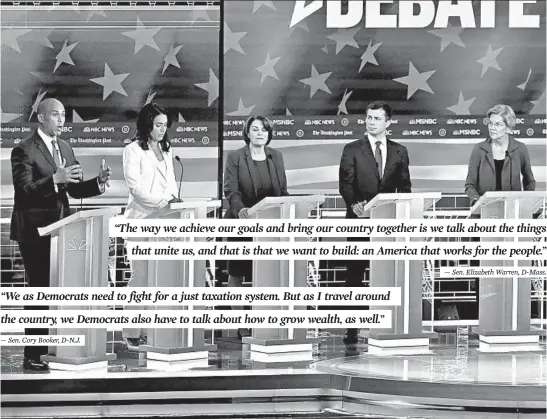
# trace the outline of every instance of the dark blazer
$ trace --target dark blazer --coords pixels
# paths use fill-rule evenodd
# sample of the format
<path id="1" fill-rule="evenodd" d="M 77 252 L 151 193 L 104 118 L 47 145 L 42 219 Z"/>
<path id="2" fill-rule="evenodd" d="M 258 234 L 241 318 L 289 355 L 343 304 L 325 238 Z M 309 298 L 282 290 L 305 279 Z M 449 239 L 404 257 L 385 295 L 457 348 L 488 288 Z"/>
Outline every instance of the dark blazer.
<path id="1" fill-rule="evenodd" d="M 380 178 L 374 155 L 369 140 L 365 138 L 349 143 L 345 146 L 341 158 L 339 173 L 339 191 L 347 206 L 346 218 L 357 218 L 352 209 L 352 205 L 365 200 L 370 201 L 379 193 L 392 193 L 396 192 L 405 193 L 411 193 L 411 183 L 409 171 L 409 159 L 406 147 L 388 139 L 386 143 L 387 155 L 383 177 Z"/>
<path id="2" fill-rule="evenodd" d="M 36 130 L 33 135 L 22 141 L 13 148 L 11 155 L 12 174 L 14 187 L 14 205 L 12 217 L 10 239 L 18 241 L 32 240 L 39 237 L 37 228 L 46 226 L 70 214 L 68 198 L 67 194 L 74 198 L 86 198 L 101 194 L 97 178 L 92 179 L 78 183 L 71 183 L 64 185 L 57 185 L 57 193 L 54 186 L 53 176 L 57 169 L 52 156 Z M 66 161 L 66 167 L 75 164 L 76 160 L 71 146 L 63 140 L 58 139 L 58 145 L 62 156 Z"/>
<path id="3" fill-rule="evenodd" d="M 487 139 L 475 145 L 471 154 L 468 167 L 468 172 L 465 187 L 465 191 L 472 203 L 479 199 L 486 191 L 496 191 L 496 178 L 495 165 L 492 150 L 492 138 Z M 502 171 L 502 182 L 501 187 L 503 191 L 520 191 L 523 189 L 527 191 L 534 191 L 536 183 L 532 172 L 529 154 L 525 144 L 516 140 L 511 136 L 509 136 L 509 143 Z"/>
<path id="4" fill-rule="evenodd" d="M 224 218 L 238 218 L 239 211 L 244 208 L 249 208 L 258 203 L 256 184 L 257 173 L 256 173 L 249 146 L 245 146 L 228 154 L 226 164 L 224 176 L 224 192 L 225 196 L 228 201 L 228 207 Z M 287 191 L 287 182 L 282 154 L 276 150 L 266 146 L 265 150 L 268 166 L 274 189 L 274 196 L 284 196 L 289 195 Z"/>

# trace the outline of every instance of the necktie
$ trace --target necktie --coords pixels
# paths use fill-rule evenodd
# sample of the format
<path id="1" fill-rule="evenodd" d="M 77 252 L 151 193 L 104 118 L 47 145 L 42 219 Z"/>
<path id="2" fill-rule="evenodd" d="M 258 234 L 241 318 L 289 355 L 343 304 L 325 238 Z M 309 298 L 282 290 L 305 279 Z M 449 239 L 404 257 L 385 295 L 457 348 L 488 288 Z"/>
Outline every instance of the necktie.
<path id="1" fill-rule="evenodd" d="M 57 140 L 52 140 L 52 153 L 55 165 L 56 165 L 56 168 L 59 168 L 60 164 L 59 155 L 58 145 L 56 141 Z"/>
<path id="2" fill-rule="evenodd" d="M 375 158 L 377 164 L 378 172 L 381 179 L 383 175 L 382 158 L 382 153 L 380 148 L 381 142 L 382 141 L 376 141 Z"/>

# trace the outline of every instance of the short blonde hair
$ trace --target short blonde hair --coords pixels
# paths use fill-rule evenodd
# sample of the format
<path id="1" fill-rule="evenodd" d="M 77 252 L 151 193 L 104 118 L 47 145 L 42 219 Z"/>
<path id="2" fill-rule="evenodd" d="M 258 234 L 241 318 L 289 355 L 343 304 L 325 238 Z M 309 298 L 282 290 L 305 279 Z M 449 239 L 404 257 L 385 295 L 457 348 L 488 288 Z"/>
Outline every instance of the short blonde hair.
<path id="1" fill-rule="evenodd" d="M 506 125 L 509 129 L 513 129 L 516 124 L 516 117 L 514 111 L 509 105 L 499 104 L 488 110 L 487 115 L 489 119 L 493 115 L 499 115 L 504 121 Z"/>

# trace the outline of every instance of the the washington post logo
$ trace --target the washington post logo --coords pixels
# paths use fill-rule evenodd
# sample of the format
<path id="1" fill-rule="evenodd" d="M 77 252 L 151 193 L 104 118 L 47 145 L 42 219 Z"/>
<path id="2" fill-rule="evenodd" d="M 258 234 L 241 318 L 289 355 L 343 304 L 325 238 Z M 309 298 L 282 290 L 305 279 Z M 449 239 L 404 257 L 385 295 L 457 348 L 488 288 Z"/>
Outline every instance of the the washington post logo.
<path id="1" fill-rule="evenodd" d="M 365 28 L 424 28 L 428 27 L 441 28 L 449 27 L 449 18 L 459 19 L 461 28 L 496 28 L 496 7 L 507 7 L 510 28 L 540 28 L 540 16 L 532 14 L 526 8 L 536 4 L 538 0 L 513 0 L 506 2 L 491 0 L 474 1 L 470 0 L 354 0 L 315 0 L 311 1 L 297 0 L 295 4 L 290 24 L 293 27 L 326 6 L 326 28 L 350 28 L 356 26 L 363 20 Z M 385 10 L 393 4 L 398 4 L 398 12 L 389 12 Z M 345 2 L 346 10 L 342 10 Z"/>

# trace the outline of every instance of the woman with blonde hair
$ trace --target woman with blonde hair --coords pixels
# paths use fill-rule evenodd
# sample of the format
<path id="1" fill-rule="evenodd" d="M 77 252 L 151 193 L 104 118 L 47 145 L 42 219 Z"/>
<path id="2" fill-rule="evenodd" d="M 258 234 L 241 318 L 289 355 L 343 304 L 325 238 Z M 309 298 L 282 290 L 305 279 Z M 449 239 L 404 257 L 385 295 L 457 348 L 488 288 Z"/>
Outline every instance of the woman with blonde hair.
<path id="1" fill-rule="evenodd" d="M 468 167 L 468 172 L 465 187 L 465 191 L 469 198 L 472 206 L 486 191 L 534 191 L 536 184 L 532 170 L 528 150 L 525 144 L 514 139 L 509 132 L 516 126 L 516 117 L 512 108 L 507 105 L 499 104 L 487 111 L 489 138 L 475 145 L 472 151 Z"/>

